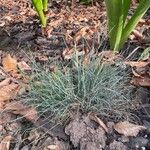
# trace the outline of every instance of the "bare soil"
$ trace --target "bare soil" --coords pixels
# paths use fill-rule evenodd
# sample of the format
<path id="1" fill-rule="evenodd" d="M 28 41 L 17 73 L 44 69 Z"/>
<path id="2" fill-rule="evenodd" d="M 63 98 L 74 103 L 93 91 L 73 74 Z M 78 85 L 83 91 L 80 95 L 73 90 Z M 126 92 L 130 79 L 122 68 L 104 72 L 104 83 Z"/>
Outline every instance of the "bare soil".
<path id="1" fill-rule="evenodd" d="M 15 55 L 20 60 L 29 61 L 28 54 L 32 53 L 36 57 L 38 62 L 43 62 L 47 61 L 47 58 L 51 58 L 52 62 L 57 61 L 64 61 L 64 58 L 70 58 L 74 44 L 74 40 L 78 41 L 76 42 L 80 52 L 84 48 L 88 51 L 93 46 L 100 51 L 109 48 L 108 41 L 106 34 L 106 13 L 102 1 L 93 6 L 81 6 L 80 4 L 76 4 L 76 8 L 72 9 L 69 4 L 53 2 L 50 6 L 49 19 L 46 36 L 42 34 L 43 32 L 40 26 L 38 18 L 35 11 L 33 9 L 30 1 L 22 0 L 0 0 L 0 63 L 3 56 L 9 53 Z M 141 102 L 141 108 L 133 112 L 137 117 L 138 123 L 146 126 L 147 130 L 139 133 L 137 137 L 126 137 L 117 133 L 113 128 L 115 121 L 103 119 L 109 130 L 108 133 L 96 122 L 89 118 L 88 114 L 79 114 L 70 119 L 72 120 L 66 125 L 60 125 L 52 123 L 50 120 L 40 119 L 34 124 L 34 123 L 28 121 L 24 118 L 17 120 L 18 116 L 9 112 L 5 113 L 0 113 L 0 143 L 6 135 L 11 135 L 15 138 L 11 141 L 10 150 L 85 150 L 139 150 L 150 149 L 150 89 L 148 88 L 138 87 L 136 93 L 136 99 Z M 146 37 L 141 40 L 136 38 L 133 40 L 128 42 L 122 52 L 124 56 L 128 56 L 132 49 L 137 49 L 130 58 L 132 60 L 136 60 L 143 50 L 150 45 L 149 39 L 150 31 L 147 25 L 140 29 Z M 75 24 L 70 19 L 74 19 L 80 15 Z M 87 30 L 81 32 L 82 26 L 87 26 Z M 100 39 L 101 45 L 98 44 Z M 65 18 L 67 22 L 63 22 Z M 83 38 L 84 34 L 86 38 Z M 148 18 L 149 15 L 145 16 Z"/>

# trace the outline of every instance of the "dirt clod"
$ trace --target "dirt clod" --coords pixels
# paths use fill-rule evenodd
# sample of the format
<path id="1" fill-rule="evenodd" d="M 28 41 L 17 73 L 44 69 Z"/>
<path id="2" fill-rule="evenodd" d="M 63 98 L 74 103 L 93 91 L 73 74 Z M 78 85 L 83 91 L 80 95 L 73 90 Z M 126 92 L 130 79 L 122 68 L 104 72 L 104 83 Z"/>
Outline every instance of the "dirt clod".
<path id="1" fill-rule="evenodd" d="M 99 127 L 96 129 L 95 129 L 90 126 L 90 127 L 85 123 L 83 119 L 76 118 L 76 119 L 71 122 L 70 123 L 66 128 L 65 130 L 66 132 L 70 137 L 70 139 L 74 147 L 78 147 L 80 144 L 80 149 L 83 150 L 99 150 L 105 147 L 105 143 L 106 139 L 105 130 L 104 132 L 103 128 Z"/>

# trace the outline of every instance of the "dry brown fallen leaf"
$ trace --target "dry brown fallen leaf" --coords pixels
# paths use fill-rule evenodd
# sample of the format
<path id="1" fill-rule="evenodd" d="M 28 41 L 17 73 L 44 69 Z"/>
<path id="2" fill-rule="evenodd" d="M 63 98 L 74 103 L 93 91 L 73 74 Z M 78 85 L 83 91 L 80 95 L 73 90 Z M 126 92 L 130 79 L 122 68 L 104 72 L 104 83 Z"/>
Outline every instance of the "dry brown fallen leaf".
<path id="1" fill-rule="evenodd" d="M 22 61 L 17 64 L 19 69 L 22 71 L 31 71 L 31 67 L 24 61 Z"/>
<path id="2" fill-rule="evenodd" d="M 6 79 L 0 82 L 0 89 L 2 87 L 10 84 L 11 78 L 6 78 Z"/>
<path id="3" fill-rule="evenodd" d="M 12 55 L 8 54 L 7 56 L 3 58 L 2 63 L 3 67 L 6 72 L 12 72 L 10 71 L 17 72 L 17 60 L 14 58 L 10 56 Z"/>
<path id="4" fill-rule="evenodd" d="M 116 60 L 121 58 L 122 57 L 118 54 L 115 54 L 111 51 L 103 51 L 99 53 L 98 56 L 101 56 L 99 57 L 103 58 L 103 64 L 107 65 L 111 65 L 115 64 L 115 62 Z"/>
<path id="5" fill-rule="evenodd" d="M 23 110 L 27 108 L 28 107 L 24 105 L 19 101 L 11 101 L 11 102 L 6 104 L 5 106 L 5 110 L 8 110 L 17 111 L 15 110 L 19 111 Z"/>
<path id="6" fill-rule="evenodd" d="M 38 114 L 35 108 L 33 107 L 29 107 L 31 108 L 27 108 L 23 110 L 18 110 L 20 111 L 17 110 L 13 112 L 14 114 L 21 115 L 27 119 L 28 120 L 32 122 L 35 122 L 38 118 Z"/>
<path id="7" fill-rule="evenodd" d="M 86 36 L 87 35 L 89 30 L 90 30 L 90 27 L 88 26 L 86 26 L 84 27 L 77 32 L 75 36 L 75 41 L 78 42 L 81 38 Z"/>
<path id="8" fill-rule="evenodd" d="M 149 71 L 150 73 L 149 69 L 150 65 L 150 61 L 148 60 L 146 61 L 125 61 L 125 64 L 130 65 L 132 68 L 132 72 L 134 76 L 133 77 L 131 81 L 130 82 L 135 85 L 138 86 L 150 87 L 150 76 Z"/>
<path id="9" fill-rule="evenodd" d="M 13 111 L 14 114 L 20 115 L 24 117 L 28 120 L 32 121 L 33 122 L 37 120 L 38 118 L 38 114 L 35 108 L 33 107 L 28 107 L 20 102 L 21 101 L 13 101 L 11 102 L 6 104 L 5 106 L 5 110 L 9 110 Z"/>
<path id="10" fill-rule="evenodd" d="M 0 102 L 3 102 L 8 100 L 13 99 L 15 98 L 20 88 L 20 85 L 19 84 L 11 83 L 11 84 L 4 86 L 0 88 Z"/>
<path id="11" fill-rule="evenodd" d="M 114 125 L 114 129 L 119 133 L 124 135 L 125 136 L 137 136 L 138 134 L 141 130 L 145 130 L 147 128 L 144 126 L 137 125 L 127 122 L 129 121 L 123 121 L 125 122 L 120 122 Z"/>
<path id="12" fill-rule="evenodd" d="M 130 65 L 132 67 L 138 67 L 139 68 L 147 66 L 149 63 L 150 65 L 150 62 L 146 61 L 126 61 L 124 62 L 126 65 Z"/>
<path id="13" fill-rule="evenodd" d="M 47 62 L 48 61 L 48 57 L 44 55 L 38 55 L 40 56 L 36 56 L 36 60 L 39 62 Z"/>
<path id="14" fill-rule="evenodd" d="M 10 143 L 12 139 L 12 136 L 10 135 L 6 136 L 0 143 L 0 150 L 9 150 L 10 148 Z"/>
<path id="15" fill-rule="evenodd" d="M 131 84 L 133 84 L 137 86 L 150 87 L 150 78 L 148 77 L 133 77 L 131 81 L 130 80 Z"/>
<path id="16" fill-rule="evenodd" d="M 141 76 L 136 70 L 132 68 L 132 72 L 135 77 L 141 77 Z"/>
<path id="17" fill-rule="evenodd" d="M 6 73 L 7 72 L 8 73 L 15 78 L 21 78 L 21 74 L 18 73 L 17 62 L 16 58 L 10 56 L 12 55 L 8 54 L 7 56 L 3 58 L 2 63 L 3 67 Z"/>
<path id="18" fill-rule="evenodd" d="M 144 38 L 144 37 L 142 33 L 139 33 L 141 32 L 137 30 L 133 30 L 132 34 L 134 35 L 134 40 L 135 38 L 141 40 Z"/>
<path id="19" fill-rule="evenodd" d="M 70 49 L 69 50 L 68 48 L 64 50 L 62 56 L 63 54 L 63 58 L 67 60 L 71 59 L 72 57 L 73 59 L 74 54 L 77 56 L 82 56 L 86 53 L 83 51 L 78 51 L 78 48 L 75 52 L 74 48 Z"/>
<path id="20" fill-rule="evenodd" d="M 108 59 L 116 56 L 115 55 L 112 51 L 103 51 L 99 53 L 98 56 L 104 57 L 104 58 Z"/>

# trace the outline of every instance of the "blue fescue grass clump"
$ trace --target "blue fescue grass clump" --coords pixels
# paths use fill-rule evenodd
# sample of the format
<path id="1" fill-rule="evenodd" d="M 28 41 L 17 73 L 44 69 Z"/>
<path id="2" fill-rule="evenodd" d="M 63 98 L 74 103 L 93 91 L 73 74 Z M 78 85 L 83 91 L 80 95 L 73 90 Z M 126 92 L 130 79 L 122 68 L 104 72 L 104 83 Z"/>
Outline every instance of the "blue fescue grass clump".
<path id="1" fill-rule="evenodd" d="M 50 112 L 52 119 L 56 120 L 57 119 L 64 119 L 69 116 L 71 107 L 78 106 L 78 110 L 85 112 L 95 112 L 105 116 L 113 116 L 116 118 L 121 118 L 127 116 L 130 106 L 131 99 L 130 92 L 130 88 L 127 83 L 128 81 L 127 72 L 119 67 L 108 65 L 104 65 L 101 58 L 93 58 L 89 63 L 85 65 L 82 59 L 77 58 L 73 60 L 68 64 L 64 66 L 62 65 L 50 72 L 47 68 L 47 70 L 39 66 L 35 65 L 33 73 L 33 78 L 30 84 L 31 86 L 31 90 L 27 96 L 26 100 L 30 105 L 34 105 L 38 110 L 40 114 L 44 114 L 46 112 Z"/>

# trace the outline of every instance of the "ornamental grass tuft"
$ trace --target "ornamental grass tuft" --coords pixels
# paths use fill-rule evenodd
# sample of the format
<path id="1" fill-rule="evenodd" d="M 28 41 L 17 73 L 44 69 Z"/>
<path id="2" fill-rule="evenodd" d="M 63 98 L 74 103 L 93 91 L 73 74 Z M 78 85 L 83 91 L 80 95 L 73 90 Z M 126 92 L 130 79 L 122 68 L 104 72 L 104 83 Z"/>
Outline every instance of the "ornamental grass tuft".
<path id="1" fill-rule="evenodd" d="M 55 121 L 58 120 L 65 120 L 70 114 L 70 112 L 74 106 L 78 106 L 78 110 L 84 113 L 91 112 L 95 112 L 108 117 L 114 117 L 115 119 L 119 119 L 128 116 L 130 107 L 131 99 L 131 89 L 129 85 L 128 86 L 128 81 L 127 72 L 119 67 L 108 65 L 104 65 L 101 58 L 93 58 L 88 65 L 84 65 L 83 60 L 76 57 L 75 59 L 70 61 L 68 65 L 62 66 L 64 65 L 59 65 L 58 69 L 54 69 L 54 71 L 49 72 L 49 69 L 43 69 L 40 65 L 34 64 L 33 78 L 30 83 L 31 89 L 27 96 L 25 100 L 29 105 L 33 105 L 36 107 L 40 114 L 44 114 L 49 112 L 51 119 Z"/>

